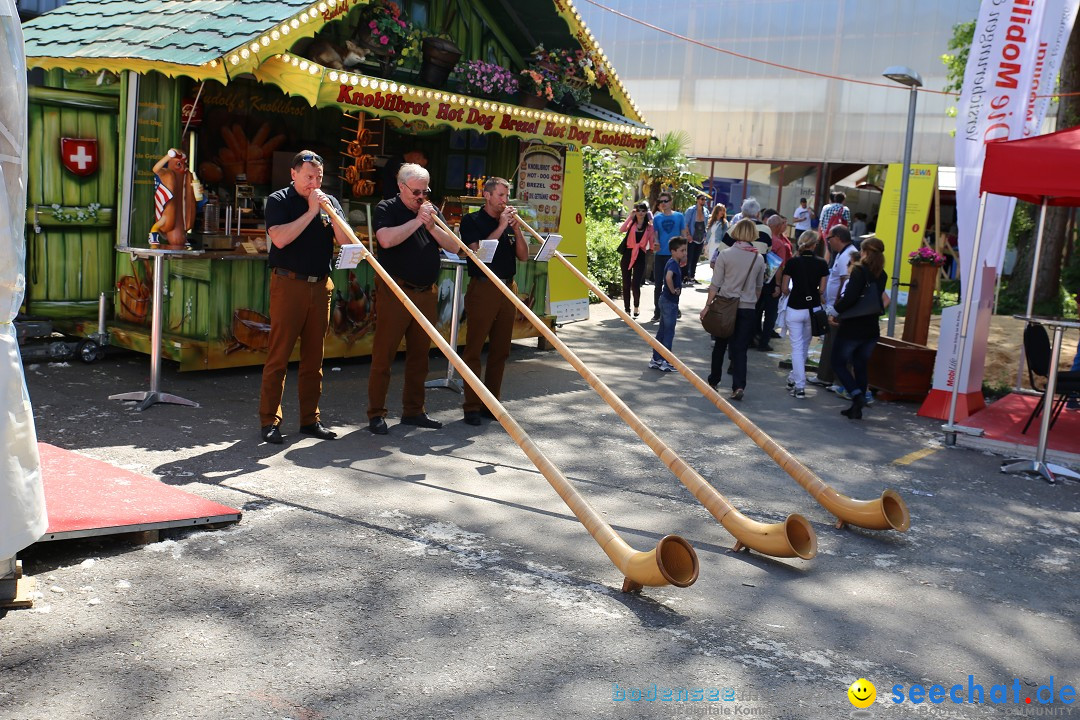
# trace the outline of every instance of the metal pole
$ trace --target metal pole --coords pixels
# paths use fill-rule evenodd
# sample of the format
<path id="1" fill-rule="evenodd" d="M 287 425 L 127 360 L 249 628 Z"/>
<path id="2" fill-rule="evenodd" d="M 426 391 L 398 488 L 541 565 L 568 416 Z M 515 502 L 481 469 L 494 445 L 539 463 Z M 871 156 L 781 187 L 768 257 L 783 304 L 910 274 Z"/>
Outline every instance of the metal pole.
<path id="1" fill-rule="evenodd" d="M 1044 196 L 1042 201 L 1036 241 L 1032 262 L 1032 271 L 1030 281 L 1025 315 L 1030 318 L 1033 313 L 1034 296 L 1036 287 L 1035 283 L 1037 276 L 1045 225 L 1048 198 Z M 1014 390 L 1020 390 L 1023 382 L 1023 374 L 1025 363 L 1025 355 L 1021 351 L 1019 359 L 1015 386 Z"/>
<path id="2" fill-rule="evenodd" d="M 135 149 L 138 132 L 138 111 L 139 75 L 133 71 L 127 71 L 126 76 L 126 105 L 124 121 L 125 126 L 124 130 L 125 150 L 123 154 L 123 165 L 121 177 L 117 234 L 116 245 L 121 248 L 131 245 L 130 231 L 133 212 L 133 191 L 135 176 Z"/>
<path id="3" fill-rule="evenodd" d="M 161 359 L 162 325 L 162 311 L 164 282 L 163 275 L 163 254 L 157 253 L 154 257 L 153 299 L 151 329 L 151 362 L 150 395 L 154 397 L 159 391 L 159 378 Z"/>
<path id="4" fill-rule="evenodd" d="M 962 380 L 964 371 L 964 355 L 966 347 L 967 328 L 969 319 L 971 302 L 973 295 L 973 287 L 977 279 L 980 246 L 988 194 L 982 192 L 981 197 L 974 242 L 968 264 L 968 279 L 966 284 L 961 286 L 962 302 L 962 311 L 959 332 L 959 341 L 956 360 L 957 367 L 952 390 L 949 413 L 947 423 L 943 428 L 946 433 L 946 444 L 951 445 L 955 443 L 955 436 L 958 431 L 963 430 L 955 425 L 955 414 L 960 384 Z"/>
<path id="5" fill-rule="evenodd" d="M 917 97 L 917 86 L 912 85 L 910 91 L 907 129 L 906 134 L 900 195 L 895 246 L 892 285 L 887 330 L 887 336 L 894 336 L 896 321 L 904 238 L 906 226 L 906 208 L 910 171 Z"/>

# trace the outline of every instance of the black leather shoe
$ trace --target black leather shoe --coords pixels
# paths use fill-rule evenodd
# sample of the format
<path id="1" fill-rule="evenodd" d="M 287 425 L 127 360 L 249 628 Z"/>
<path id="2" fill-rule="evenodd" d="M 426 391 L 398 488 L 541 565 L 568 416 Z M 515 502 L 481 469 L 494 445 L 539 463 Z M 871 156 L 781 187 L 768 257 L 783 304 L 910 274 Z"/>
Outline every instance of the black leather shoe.
<path id="1" fill-rule="evenodd" d="M 423 412 L 421 414 L 409 416 L 404 416 L 400 419 L 402 424 L 431 429 L 438 429 L 442 427 L 442 423 L 433 419 Z"/>
<path id="2" fill-rule="evenodd" d="M 388 434 L 389 430 L 384 418 L 380 416 L 381 417 L 372 418 L 369 422 L 369 430 L 373 433 L 379 435 L 384 435 Z"/>
<path id="3" fill-rule="evenodd" d="M 482 423 L 482 416 L 480 412 L 474 411 L 466 411 L 463 420 L 466 424 L 473 426 L 480 426 Z"/>
<path id="4" fill-rule="evenodd" d="M 318 439 L 327 440 L 336 439 L 337 433 L 330 430 L 323 425 L 320 420 L 314 423 L 298 427 L 300 433 L 318 438 Z"/>
<path id="5" fill-rule="evenodd" d="M 482 417 L 487 418 L 491 420 L 495 420 L 497 419 L 493 412 L 486 407 L 485 407 L 479 411 Z"/>
<path id="6" fill-rule="evenodd" d="M 283 438 L 278 424 L 272 424 L 267 426 L 263 426 L 260 430 L 260 436 L 264 442 L 274 444 L 283 444 Z"/>

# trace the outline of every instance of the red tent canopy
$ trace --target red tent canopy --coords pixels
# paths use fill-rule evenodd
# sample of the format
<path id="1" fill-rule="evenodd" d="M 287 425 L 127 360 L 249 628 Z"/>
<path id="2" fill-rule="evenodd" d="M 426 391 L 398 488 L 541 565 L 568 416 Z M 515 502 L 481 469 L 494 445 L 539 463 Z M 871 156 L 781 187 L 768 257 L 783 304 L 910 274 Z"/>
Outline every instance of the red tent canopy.
<path id="1" fill-rule="evenodd" d="M 1049 134 L 1025 139 L 987 143 L 980 192 L 1014 197 L 1035 204 L 1042 204 L 1044 197 L 1050 206 L 1080 206 L 1080 126 Z"/>

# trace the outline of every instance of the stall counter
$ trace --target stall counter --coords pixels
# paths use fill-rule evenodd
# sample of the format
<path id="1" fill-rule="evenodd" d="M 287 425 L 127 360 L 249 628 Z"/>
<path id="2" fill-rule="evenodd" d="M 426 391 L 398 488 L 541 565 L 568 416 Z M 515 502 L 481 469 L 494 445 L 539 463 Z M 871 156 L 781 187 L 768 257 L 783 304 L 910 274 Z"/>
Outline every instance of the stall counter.
<path id="1" fill-rule="evenodd" d="M 196 257 L 164 260 L 165 278 L 163 314 L 162 357 L 179 363 L 181 371 L 263 365 L 269 338 L 269 272 L 266 253 L 210 251 Z M 365 264 L 353 270 L 337 270 L 330 274 L 334 285 L 329 329 L 325 341 L 325 358 L 370 356 L 376 319 L 374 303 L 374 272 Z M 116 252 L 118 288 L 114 305 L 116 320 L 108 327 L 110 344 L 150 354 L 150 326 L 153 278 L 151 262 L 132 260 L 128 253 Z M 521 297 L 539 316 L 547 317 L 548 277 L 547 263 L 529 262 L 519 263 L 516 279 Z M 438 280 L 438 314 L 435 325 L 449 339 L 453 311 L 454 271 L 444 266 Z M 538 337 L 531 324 L 520 316 L 515 321 L 514 338 Z M 84 321 L 75 328 L 79 333 L 96 332 L 96 322 Z M 462 318 L 458 342 L 462 346 L 467 336 L 467 318 Z M 298 360 L 299 352 L 294 350 L 293 361 Z M 461 292 L 468 286 L 466 275 Z"/>

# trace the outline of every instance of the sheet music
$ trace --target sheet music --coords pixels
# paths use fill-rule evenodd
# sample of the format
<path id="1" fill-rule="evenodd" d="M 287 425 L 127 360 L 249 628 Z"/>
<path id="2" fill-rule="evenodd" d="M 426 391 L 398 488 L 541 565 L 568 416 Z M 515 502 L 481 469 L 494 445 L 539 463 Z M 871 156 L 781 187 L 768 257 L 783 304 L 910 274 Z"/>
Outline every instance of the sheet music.
<path id="1" fill-rule="evenodd" d="M 497 239 L 484 239 L 479 242 L 479 247 L 475 252 L 479 260 L 486 264 L 491 263 L 494 257 L 500 241 Z"/>
<path id="2" fill-rule="evenodd" d="M 335 264 L 335 269 L 349 269 L 356 268 L 362 259 L 365 249 L 362 244 L 348 244 L 340 246 L 340 251 Z"/>
<path id="3" fill-rule="evenodd" d="M 549 234 L 534 258 L 537 261 L 546 262 L 552 258 L 558 246 L 562 239 L 562 236 L 557 234 Z"/>

